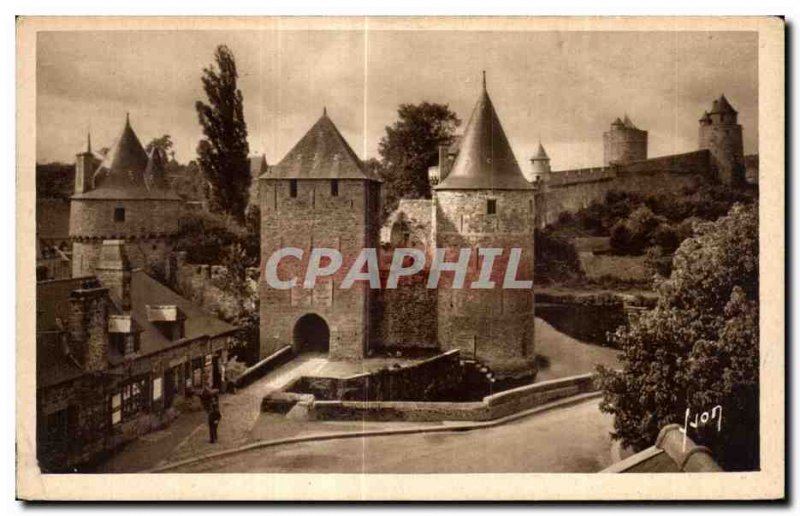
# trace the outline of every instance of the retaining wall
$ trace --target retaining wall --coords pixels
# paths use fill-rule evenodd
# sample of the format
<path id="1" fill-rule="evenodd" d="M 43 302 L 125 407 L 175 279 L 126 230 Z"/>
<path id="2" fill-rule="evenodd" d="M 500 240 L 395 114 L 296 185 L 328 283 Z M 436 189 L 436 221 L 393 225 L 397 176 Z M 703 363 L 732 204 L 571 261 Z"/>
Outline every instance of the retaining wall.
<path id="1" fill-rule="evenodd" d="M 317 400 L 421 400 L 434 398 L 442 393 L 461 385 L 463 377 L 463 369 L 460 363 L 460 350 L 452 350 L 415 364 L 342 378 L 314 377 L 301 377 L 286 389 L 286 393 L 311 394 Z"/>
<path id="2" fill-rule="evenodd" d="M 412 401 L 334 401 L 304 400 L 308 406 L 308 418 L 320 420 L 416 421 L 485 421 L 492 420 L 548 403 L 552 401 L 598 390 L 593 373 L 527 385 L 485 397 L 479 402 L 434 402 Z"/>

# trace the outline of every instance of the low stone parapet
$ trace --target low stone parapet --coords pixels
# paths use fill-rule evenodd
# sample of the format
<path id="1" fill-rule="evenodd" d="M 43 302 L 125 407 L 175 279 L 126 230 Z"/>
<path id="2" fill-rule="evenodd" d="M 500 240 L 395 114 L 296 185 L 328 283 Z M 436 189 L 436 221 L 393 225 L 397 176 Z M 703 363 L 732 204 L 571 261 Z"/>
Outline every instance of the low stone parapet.
<path id="1" fill-rule="evenodd" d="M 557 400 L 599 390 L 593 373 L 581 375 L 527 385 L 484 397 L 482 401 L 476 402 L 377 401 L 346 401 L 342 400 L 324 401 L 303 399 L 309 419 L 324 420 L 413 421 L 489 421 L 527 410 Z M 301 400 L 283 396 L 276 404 L 296 402 Z M 290 410 L 281 405 L 280 412 L 285 413 Z M 272 406 L 265 400 L 264 409 L 268 409 Z M 280 393 L 284 395 L 291 394 L 299 396 L 293 393 Z"/>

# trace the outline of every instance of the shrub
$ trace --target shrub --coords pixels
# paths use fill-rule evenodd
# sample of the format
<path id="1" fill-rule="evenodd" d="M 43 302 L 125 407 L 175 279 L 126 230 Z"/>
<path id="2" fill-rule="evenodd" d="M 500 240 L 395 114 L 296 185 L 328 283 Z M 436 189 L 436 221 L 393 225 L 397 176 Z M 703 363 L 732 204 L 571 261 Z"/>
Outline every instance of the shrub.
<path id="1" fill-rule="evenodd" d="M 574 281 L 583 278 L 583 273 L 577 252 L 572 242 L 549 229 L 535 230 L 535 275 L 537 282 L 548 283 Z"/>

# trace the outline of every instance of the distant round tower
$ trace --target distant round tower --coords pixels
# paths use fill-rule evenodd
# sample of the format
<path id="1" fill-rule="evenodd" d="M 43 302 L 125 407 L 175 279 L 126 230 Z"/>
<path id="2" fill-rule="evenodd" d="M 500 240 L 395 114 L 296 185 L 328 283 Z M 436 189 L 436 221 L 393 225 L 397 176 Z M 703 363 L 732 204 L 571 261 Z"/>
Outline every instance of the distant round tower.
<path id="1" fill-rule="evenodd" d="M 719 99 L 713 101 L 711 111 L 705 112 L 699 123 L 699 148 L 709 150 L 712 157 L 712 163 L 717 172 L 719 180 L 727 184 L 737 185 L 743 183 L 745 169 L 744 162 L 743 139 L 742 126 L 738 124 L 738 114 L 725 97 L 721 95 Z"/>
<path id="2" fill-rule="evenodd" d="M 442 273 L 437 291 L 438 339 L 442 350 L 460 349 L 463 356 L 475 356 L 477 360 L 488 365 L 500 381 L 530 378 L 535 371 L 534 332 L 534 297 L 532 288 L 503 288 L 506 265 L 512 249 L 517 248 L 521 253 L 516 277 L 520 280 L 532 280 L 534 259 L 535 187 L 526 180 L 519 167 L 485 87 L 486 83 L 466 127 L 459 152 L 449 174 L 433 189 L 435 247 L 445 250 L 448 262 L 456 261 L 462 249 L 471 249 L 468 279 L 463 288 L 453 288 L 454 273 Z M 472 279 L 478 274 L 485 258 L 476 259 L 478 252 L 498 247 L 503 253 L 494 260 L 495 286 L 482 289 L 470 288 Z"/>
<path id="3" fill-rule="evenodd" d="M 70 236 L 73 244 L 72 269 L 74 277 L 95 274 L 103 240 L 125 240 L 127 254 L 133 267 L 142 268 L 151 272 L 166 273 L 169 254 L 172 250 L 172 241 L 178 229 L 178 221 L 182 200 L 168 188 L 164 174 L 165 157 L 160 150 L 154 149 L 148 156 L 127 119 L 118 140 L 99 165 L 90 149 L 76 157 L 76 189 L 71 199 Z"/>
<path id="4" fill-rule="evenodd" d="M 550 159 L 540 141 L 536 154 L 530 158 L 531 165 L 529 174 L 526 174 L 526 178 L 529 182 L 546 181 L 549 177 L 551 172 Z"/>
<path id="5" fill-rule="evenodd" d="M 620 164 L 647 159 L 647 152 L 648 132 L 636 127 L 626 114 L 623 120 L 615 119 L 611 126 L 610 130 L 603 134 L 604 146 L 604 163 L 606 166 L 614 164 Z"/>

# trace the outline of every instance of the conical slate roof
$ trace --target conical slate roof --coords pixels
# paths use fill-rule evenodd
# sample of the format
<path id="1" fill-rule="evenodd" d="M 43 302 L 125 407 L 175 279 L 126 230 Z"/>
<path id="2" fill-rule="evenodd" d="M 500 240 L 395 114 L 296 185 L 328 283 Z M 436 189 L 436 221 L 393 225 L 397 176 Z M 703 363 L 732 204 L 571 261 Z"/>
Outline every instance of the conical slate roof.
<path id="1" fill-rule="evenodd" d="M 322 116 L 278 164 L 260 177 L 264 179 L 356 179 L 380 181 L 380 179 L 369 172 L 327 115 L 325 110 Z"/>
<path id="2" fill-rule="evenodd" d="M 138 138 L 132 128 L 129 120 L 126 116 L 126 122 L 121 135 L 107 155 L 94 175 L 95 188 L 114 187 L 144 186 L 144 178 L 143 174 L 148 162 L 148 157 Z"/>
<path id="3" fill-rule="evenodd" d="M 103 158 L 93 176 L 93 189 L 81 194 L 76 194 L 74 198 L 99 199 L 162 199 L 179 200 L 178 195 L 169 190 L 164 182 L 157 181 L 151 182 L 147 176 L 156 169 L 152 167 L 163 166 L 164 163 L 148 165 L 151 161 L 141 144 L 130 123 L 129 117 L 126 117 L 125 125 L 120 136 L 111 149 Z"/>
<path id="4" fill-rule="evenodd" d="M 637 129 L 637 128 L 630 119 L 626 113 L 624 117 L 623 123 L 626 128 L 631 129 Z"/>
<path id="5" fill-rule="evenodd" d="M 434 187 L 435 190 L 484 189 L 527 190 L 534 188 L 522 174 L 484 84 L 484 88 L 470 118 L 461 141 L 461 147 L 450 174 L 441 183 Z"/>
<path id="6" fill-rule="evenodd" d="M 712 106 L 712 110 L 708 113 L 712 114 L 721 113 L 738 113 L 731 105 L 724 95 L 723 93 L 719 99 L 713 101 Z"/>
<path id="7" fill-rule="evenodd" d="M 540 141 L 536 154 L 530 159 L 533 160 L 540 161 L 545 160 L 549 160 L 549 157 L 546 152 L 543 146 Z"/>

